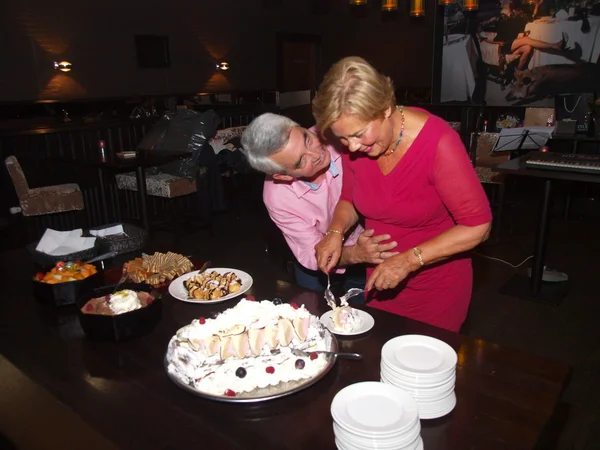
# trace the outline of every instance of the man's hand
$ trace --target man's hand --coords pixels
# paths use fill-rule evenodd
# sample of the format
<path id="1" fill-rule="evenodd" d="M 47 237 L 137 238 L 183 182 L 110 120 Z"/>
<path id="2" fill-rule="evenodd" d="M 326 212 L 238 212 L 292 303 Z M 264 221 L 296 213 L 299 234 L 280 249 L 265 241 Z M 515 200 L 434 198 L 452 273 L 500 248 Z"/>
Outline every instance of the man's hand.
<path id="1" fill-rule="evenodd" d="M 315 245 L 317 264 L 320 270 L 327 274 L 337 265 L 342 255 L 343 243 L 342 235 L 338 233 L 331 233 L 328 235 L 324 236 L 322 240 Z"/>
<path id="2" fill-rule="evenodd" d="M 351 251 L 351 260 L 346 262 L 349 264 L 356 264 L 361 263 L 380 264 L 386 259 L 399 253 L 390 251 L 397 246 L 397 242 L 393 241 L 385 243 L 381 242 L 388 241 L 392 237 L 388 234 L 374 236 L 374 229 L 370 229 L 362 232 L 359 236 L 356 243 L 353 247 L 353 251 Z"/>

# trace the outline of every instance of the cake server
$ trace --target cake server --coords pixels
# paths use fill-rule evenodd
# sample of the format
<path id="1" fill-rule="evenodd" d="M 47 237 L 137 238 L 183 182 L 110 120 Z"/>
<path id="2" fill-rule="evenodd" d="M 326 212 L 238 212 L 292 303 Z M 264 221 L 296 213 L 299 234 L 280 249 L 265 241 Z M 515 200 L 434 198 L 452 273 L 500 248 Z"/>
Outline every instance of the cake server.
<path id="1" fill-rule="evenodd" d="M 346 294 L 339 298 L 342 306 L 348 306 L 348 301 L 349 299 L 358 295 L 365 292 L 365 290 L 363 289 L 356 288 L 352 288 L 348 290 Z"/>
<path id="2" fill-rule="evenodd" d="M 315 351 L 309 352 L 296 349 L 291 349 L 292 353 L 297 356 L 310 357 L 311 353 L 323 354 L 327 356 L 335 356 L 340 358 L 360 360 L 364 357 L 358 353 L 342 352 L 320 351 Z"/>

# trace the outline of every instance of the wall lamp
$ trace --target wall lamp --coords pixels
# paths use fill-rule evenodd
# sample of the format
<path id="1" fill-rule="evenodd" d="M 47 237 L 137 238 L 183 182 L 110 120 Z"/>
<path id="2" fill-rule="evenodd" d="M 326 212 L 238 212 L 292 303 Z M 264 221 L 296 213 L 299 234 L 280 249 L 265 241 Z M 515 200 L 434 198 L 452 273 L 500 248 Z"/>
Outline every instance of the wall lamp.
<path id="1" fill-rule="evenodd" d="M 57 62 L 55 61 L 53 65 L 55 70 L 59 70 L 64 72 L 68 72 L 72 70 L 72 65 L 70 62 L 66 61 Z"/>
<path id="2" fill-rule="evenodd" d="M 225 62 L 221 62 L 216 64 L 216 67 L 218 70 L 225 71 L 229 70 L 230 66 L 229 67 L 229 63 Z"/>

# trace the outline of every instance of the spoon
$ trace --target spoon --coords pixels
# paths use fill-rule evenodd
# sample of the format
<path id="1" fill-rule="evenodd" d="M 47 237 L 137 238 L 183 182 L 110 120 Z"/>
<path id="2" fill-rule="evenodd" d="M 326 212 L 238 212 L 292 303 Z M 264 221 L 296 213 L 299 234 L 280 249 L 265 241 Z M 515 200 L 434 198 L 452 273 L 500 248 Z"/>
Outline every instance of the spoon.
<path id="1" fill-rule="evenodd" d="M 123 284 L 127 279 L 129 275 L 127 271 L 125 270 L 123 270 L 123 272 L 122 276 L 118 282 L 115 286 L 112 293 L 113 294 L 118 290 L 119 286 Z"/>
<path id="2" fill-rule="evenodd" d="M 113 252 L 108 252 L 100 255 L 88 260 L 82 262 L 81 264 L 87 264 L 99 261 L 101 261 L 115 256 L 119 253 L 115 251 L 111 251 Z M 66 261 L 63 267 L 66 266 L 72 265 L 76 263 L 76 261 Z"/>
<path id="3" fill-rule="evenodd" d="M 334 295 L 331 291 L 330 286 L 330 278 L 328 273 L 327 275 L 327 286 L 324 293 L 324 296 L 327 302 L 327 303 L 331 309 L 335 309 L 337 305 L 336 304 L 336 300 Z"/>

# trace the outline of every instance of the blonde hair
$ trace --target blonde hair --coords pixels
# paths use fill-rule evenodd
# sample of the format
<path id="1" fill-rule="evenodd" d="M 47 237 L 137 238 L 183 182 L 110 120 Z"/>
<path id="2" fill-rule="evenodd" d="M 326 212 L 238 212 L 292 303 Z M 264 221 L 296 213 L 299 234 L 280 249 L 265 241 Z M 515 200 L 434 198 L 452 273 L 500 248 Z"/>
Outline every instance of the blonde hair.
<path id="1" fill-rule="evenodd" d="M 383 117 L 388 107 L 395 108 L 396 102 L 393 83 L 390 78 L 380 73 L 365 60 L 359 57 L 346 57 L 334 64 L 325 75 L 312 104 L 313 115 L 316 121 L 318 129 L 323 133 L 328 130 L 330 126 L 344 114 L 355 114 L 365 121 L 369 121 Z"/>

